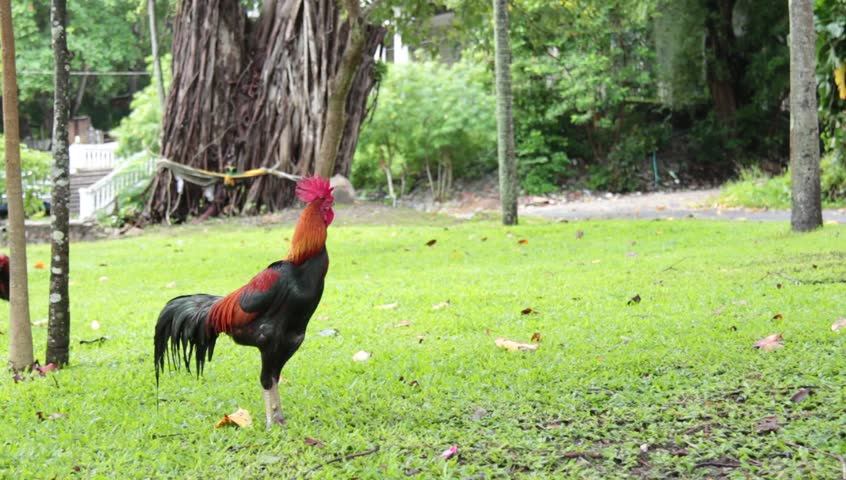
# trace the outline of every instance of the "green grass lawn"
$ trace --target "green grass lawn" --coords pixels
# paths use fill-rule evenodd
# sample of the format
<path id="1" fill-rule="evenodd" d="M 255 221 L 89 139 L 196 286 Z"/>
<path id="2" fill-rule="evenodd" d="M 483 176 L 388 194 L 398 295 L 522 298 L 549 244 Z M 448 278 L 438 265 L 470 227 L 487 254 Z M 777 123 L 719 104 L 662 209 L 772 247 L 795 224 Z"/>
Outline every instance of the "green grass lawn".
<path id="1" fill-rule="evenodd" d="M 331 262 L 323 301 L 313 317 L 305 343 L 283 371 L 281 393 L 288 424 L 285 430 L 264 431 L 258 351 L 221 339 L 202 379 L 182 372 L 166 373 L 157 392 L 153 371 L 153 327 L 160 309 L 172 296 L 198 292 L 229 293 L 286 252 L 293 225 L 217 224 L 154 230 L 139 238 L 72 245 L 72 366 L 16 384 L 8 372 L 0 383 L 0 477 L 5 478 L 575 478 L 713 478 L 717 477 L 840 478 L 843 467 L 836 455 L 846 453 L 846 332 L 832 332 L 831 325 L 846 312 L 843 283 L 846 279 L 846 228 L 834 225 L 802 236 L 789 233 L 787 224 L 696 221 L 603 221 L 560 223 L 531 222 L 510 229 L 488 221 L 458 222 L 441 218 L 388 225 L 344 224 L 342 209 L 328 239 Z M 47 317 L 48 270 L 30 269 L 33 322 Z M 214 428 L 216 421 L 241 406 L 253 413 L 253 429 Z M 527 343 L 536 332 L 541 340 L 536 352 L 511 352 L 496 347 L 498 336 Z M 785 347 L 770 352 L 753 349 L 754 342 L 772 333 L 782 333 Z M 37 357 L 44 357 L 46 325 L 33 326 Z M 28 264 L 50 260 L 47 245 L 30 247 Z M 1 305 L 0 331 L 8 331 L 8 307 Z M 0 357 L 8 358 L 8 335 L 0 335 Z M 351 360 L 360 349 L 373 353 L 365 363 Z M 445 461 L 439 454 L 454 444 L 459 454 Z M 804 387 L 811 391 L 798 402 L 790 399 Z M 318 336 L 325 329 L 338 329 L 338 336 Z M 79 344 L 105 335 L 104 343 Z"/>

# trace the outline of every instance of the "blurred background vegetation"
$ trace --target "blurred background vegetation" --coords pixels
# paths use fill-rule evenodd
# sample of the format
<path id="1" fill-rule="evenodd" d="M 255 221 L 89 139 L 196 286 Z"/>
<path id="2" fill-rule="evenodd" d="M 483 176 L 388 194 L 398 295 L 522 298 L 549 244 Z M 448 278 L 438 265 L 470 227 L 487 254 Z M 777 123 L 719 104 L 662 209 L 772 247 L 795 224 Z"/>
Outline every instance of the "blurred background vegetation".
<path id="1" fill-rule="evenodd" d="M 789 70 L 787 2 L 765 0 L 514 0 L 510 1 L 515 125 L 520 180 L 523 194 L 543 194 L 576 189 L 623 192 L 727 185 L 724 201 L 770 206 L 789 206 Z M 357 189 L 373 197 L 421 192 L 439 200 L 449 198 L 456 182 L 470 181 L 496 171 L 496 153 L 493 87 L 493 53 L 490 2 L 479 0 L 397 0 L 389 3 L 415 16 L 390 27 L 383 63 L 379 63 L 379 86 L 370 100 L 370 114 L 362 128 L 351 178 Z M 71 2 L 69 37 L 74 71 L 149 71 L 149 38 L 144 0 L 104 0 L 96 4 Z M 846 105 L 846 0 L 817 0 L 816 8 L 823 186 L 825 201 L 832 206 L 846 196 L 844 109 Z M 122 154 L 159 149 L 160 103 L 146 73 L 133 76 L 72 77 L 74 115 L 86 115 L 120 141 Z M 14 0 L 24 134 L 34 139 L 50 138 L 52 83 L 51 76 L 25 73 L 52 70 L 47 3 Z M 161 50 L 169 52 L 176 0 L 157 1 Z M 399 45 L 394 34 L 400 34 L 409 48 L 410 62 L 393 63 Z M 245 12 L 261 2 L 246 1 Z"/>

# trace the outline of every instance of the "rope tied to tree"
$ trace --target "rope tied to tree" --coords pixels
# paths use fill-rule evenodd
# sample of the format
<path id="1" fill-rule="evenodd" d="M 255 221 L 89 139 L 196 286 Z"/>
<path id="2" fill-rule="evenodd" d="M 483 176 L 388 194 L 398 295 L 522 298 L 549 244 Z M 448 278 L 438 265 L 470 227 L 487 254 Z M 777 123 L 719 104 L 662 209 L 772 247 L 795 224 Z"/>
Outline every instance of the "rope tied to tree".
<path id="1" fill-rule="evenodd" d="M 162 167 L 170 170 L 177 178 L 202 187 L 208 187 L 220 182 L 229 187 L 235 186 L 237 180 L 257 177 L 265 175 L 272 175 L 280 178 L 284 178 L 295 182 L 301 179 L 301 176 L 280 171 L 273 168 L 261 168 L 248 170 L 240 173 L 230 172 L 215 172 L 192 167 L 169 160 L 165 159 L 159 159 L 157 163 L 157 167 Z"/>

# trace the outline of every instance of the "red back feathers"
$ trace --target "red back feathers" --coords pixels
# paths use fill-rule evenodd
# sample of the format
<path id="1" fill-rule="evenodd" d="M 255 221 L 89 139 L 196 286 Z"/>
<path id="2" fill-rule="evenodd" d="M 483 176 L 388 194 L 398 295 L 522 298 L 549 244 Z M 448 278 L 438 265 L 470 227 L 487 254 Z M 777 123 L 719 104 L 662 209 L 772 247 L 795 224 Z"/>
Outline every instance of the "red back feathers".
<path id="1" fill-rule="evenodd" d="M 318 199 L 327 200 L 334 203 L 334 198 L 332 194 L 333 187 L 330 186 L 329 179 L 322 178 L 318 175 L 311 177 L 304 177 L 296 184 L 296 194 L 299 199 L 306 203 L 310 203 Z"/>

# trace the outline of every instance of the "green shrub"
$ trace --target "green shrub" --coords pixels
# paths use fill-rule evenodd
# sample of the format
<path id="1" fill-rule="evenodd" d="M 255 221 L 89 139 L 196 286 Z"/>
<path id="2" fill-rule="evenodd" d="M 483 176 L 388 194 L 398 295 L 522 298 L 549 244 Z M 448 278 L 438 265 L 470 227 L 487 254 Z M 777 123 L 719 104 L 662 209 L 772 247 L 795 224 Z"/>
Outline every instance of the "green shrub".
<path id="1" fill-rule="evenodd" d="M 157 86 L 154 81 L 135 94 L 131 103 L 131 113 L 120 121 L 120 125 L 110 132 L 119 140 L 119 147 L 116 153 L 120 156 L 126 156 L 146 150 L 152 152 L 160 152 L 160 142 L 162 115 Z M 161 59 L 165 88 L 165 92 L 170 82 L 170 55 L 166 55 Z M 148 66 L 148 71 L 153 67 Z"/>
<path id="2" fill-rule="evenodd" d="M 821 160 L 821 190 L 824 201 L 834 203 L 843 203 L 846 199 L 846 168 L 843 155 L 835 152 L 832 152 L 823 156 Z"/>
<path id="3" fill-rule="evenodd" d="M 755 166 L 742 170 L 737 180 L 730 182 L 723 186 L 720 198 L 720 203 L 726 206 L 735 207 L 786 209 L 791 207 L 791 188 L 790 173 L 786 172 L 777 176 L 769 176 Z"/>
<path id="4" fill-rule="evenodd" d="M 521 185 L 527 194 L 541 194 L 553 192 L 559 190 L 561 183 L 570 172 L 570 160 L 563 151 L 553 151 L 551 143 L 547 141 L 546 136 L 539 130 L 533 129 L 517 144 L 518 172 Z"/>
<path id="5" fill-rule="evenodd" d="M 352 179 L 358 189 L 381 189 L 387 183 L 383 168 L 390 168 L 393 177 L 402 184 L 411 185 L 419 182 L 427 184 L 435 197 L 441 199 L 447 196 L 454 178 L 473 176 L 482 171 L 492 169 L 496 142 L 495 135 L 494 98 L 483 86 L 483 71 L 478 66 L 467 63 L 460 63 L 450 66 L 432 62 L 390 65 L 377 93 L 374 97 L 375 111 L 362 129 L 353 165 Z"/>
<path id="6" fill-rule="evenodd" d="M 51 191 L 49 176 L 50 169 L 53 163 L 52 154 L 31 149 L 22 144 L 20 145 L 22 185 L 24 196 L 24 205 L 25 215 L 29 217 L 43 212 L 43 201 L 49 198 Z M 3 197 L 1 203 L 6 203 L 5 143 L 4 136 L 0 134 L 0 189 Z"/>
<path id="7" fill-rule="evenodd" d="M 777 176 L 770 176 L 755 167 L 742 170 L 738 179 L 728 183 L 723 187 L 720 199 L 721 204 L 732 207 L 787 209 L 791 208 L 791 175 L 789 170 Z M 821 160 L 821 189 L 823 206 L 829 208 L 839 208 L 846 205 L 846 170 L 836 154 L 831 153 L 823 156 Z"/>

